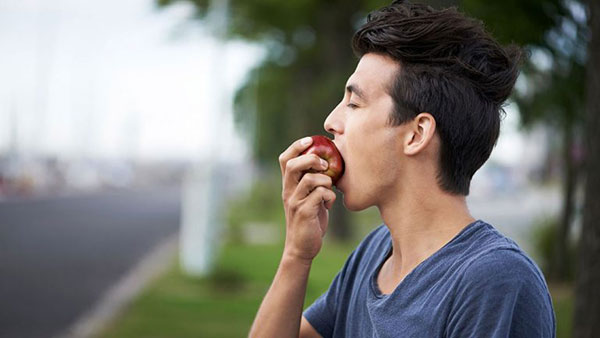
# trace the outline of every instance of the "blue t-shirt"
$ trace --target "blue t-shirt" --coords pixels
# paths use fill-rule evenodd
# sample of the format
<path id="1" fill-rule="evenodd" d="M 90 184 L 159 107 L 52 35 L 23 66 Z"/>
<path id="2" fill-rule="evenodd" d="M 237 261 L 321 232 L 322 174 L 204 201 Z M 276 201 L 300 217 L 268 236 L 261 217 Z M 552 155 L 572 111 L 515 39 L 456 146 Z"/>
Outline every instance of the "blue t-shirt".
<path id="1" fill-rule="evenodd" d="M 448 243 L 412 270 L 390 295 L 381 294 L 376 281 L 377 273 L 392 250 L 391 236 L 387 227 L 383 224 L 370 233 L 351 254 L 342 269 L 334 279 L 329 289 L 304 311 L 304 316 L 323 337 L 478 337 L 555 337 L 556 325 L 552 302 L 544 277 L 537 265 L 521 250 L 515 242 L 501 234 L 491 225 L 481 220 L 477 220 L 466 227 Z"/>

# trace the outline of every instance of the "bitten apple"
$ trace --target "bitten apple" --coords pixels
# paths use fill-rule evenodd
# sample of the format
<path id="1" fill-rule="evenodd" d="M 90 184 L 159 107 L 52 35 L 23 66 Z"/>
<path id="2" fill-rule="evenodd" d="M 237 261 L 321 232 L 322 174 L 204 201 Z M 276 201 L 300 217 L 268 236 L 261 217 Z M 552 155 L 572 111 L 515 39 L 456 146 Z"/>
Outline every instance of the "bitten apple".
<path id="1" fill-rule="evenodd" d="M 313 141 L 312 145 L 307 149 L 301 153 L 301 155 L 308 154 L 314 154 L 327 161 L 329 165 L 327 170 L 324 173 L 332 178 L 332 183 L 335 185 L 344 172 L 345 165 L 342 157 L 332 140 L 325 136 L 319 135 L 310 136 Z"/>

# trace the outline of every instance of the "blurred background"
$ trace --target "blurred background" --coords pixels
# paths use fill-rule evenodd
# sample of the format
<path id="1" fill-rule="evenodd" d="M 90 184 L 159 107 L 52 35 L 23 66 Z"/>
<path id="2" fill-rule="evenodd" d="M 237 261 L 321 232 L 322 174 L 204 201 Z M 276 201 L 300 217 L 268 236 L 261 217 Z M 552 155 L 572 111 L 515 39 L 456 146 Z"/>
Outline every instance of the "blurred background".
<path id="1" fill-rule="evenodd" d="M 174 0 L 84 1 L 0 0 L 0 289 L 0 337 L 245 337 L 275 272 L 283 245 L 284 223 L 278 155 L 293 141 L 306 135 L 325 134 L 322 122 L 343 94 L 343 86 L 357 63 L 349 45 L 352 34 L 365 20 L 366 14 L 390 1 L 246 0 Z M 585 152 L 586 105 L 592 107 L 592 95 L 586 95 L 586 76 L 600 70 L 589 57 L 591 5 L 577 0 L 529 0 L 493 2 L 481 0 L 425 1 L 436 8 L 454 6 L 479 19 L 503 44 L 517 43 L 531 52 L 506 107 L 500 138 L 488 162 L 474 176 L 468 201 L 473 216 L 486 221 L 513 239 L 543 268 L 553 297 L 559 337 L 572 337 L 578 240 L 582 237 L 586 162 L 593 155 Z M 381 222 L 376 208 L 350 214 L 338 200 L 332 211 L 326 243 L 311 272 L 305 305 L 310 305 L 327 287 L 357 243 Z"/>

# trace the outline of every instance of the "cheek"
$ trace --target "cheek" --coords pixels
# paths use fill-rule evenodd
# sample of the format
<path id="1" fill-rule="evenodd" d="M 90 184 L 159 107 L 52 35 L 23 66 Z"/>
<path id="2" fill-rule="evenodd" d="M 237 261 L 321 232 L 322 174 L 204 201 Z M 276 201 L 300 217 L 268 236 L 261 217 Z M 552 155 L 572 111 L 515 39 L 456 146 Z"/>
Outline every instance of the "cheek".
<path id="1" fill-rule="evenodd" d="M 377 171 L 374 174 L 377 179 L 379 184 L 384 188 L 395 185 L 400 177 L 401 166 L 402 162 L 402 152 L 398 149 L 400 143 L 399 138 L 401 137 L 390 128 L 387 133 L 381 133 L 378 142 L 379 151 L 375 152 L 374 161 L 377 161 L 375 166 Z"/>
<path id="2" fill-rule="evenodd" d="M 401 166 L 401 161 L 398 149 L 398 139 L 399 135 L 392 130 L 370 130 L 366 124 L 364 129 L 357 132 L 353 135 L 347 134 L 347 153 L 352 155 L 348 159 L 347 167 L 349 173 L 348 178 L 352 187 L 348 203 L 354 205 L 359 208 L 363 207 L 363 202 L 367 204 L 371 203 L 375 203 L 382 194 L 397 185 Z"/>
<path id="3" fill-rule="evenodd" d="M 348 121 L 346 132 L 347 151 L 351 153 L 358 162 L 364 161 L 366 154 L 367 156 L 374 145 L 373 138 L 377 136 L 377 131 L 372 122 L 367 119 L 353 119 L 352 121 Z"/>

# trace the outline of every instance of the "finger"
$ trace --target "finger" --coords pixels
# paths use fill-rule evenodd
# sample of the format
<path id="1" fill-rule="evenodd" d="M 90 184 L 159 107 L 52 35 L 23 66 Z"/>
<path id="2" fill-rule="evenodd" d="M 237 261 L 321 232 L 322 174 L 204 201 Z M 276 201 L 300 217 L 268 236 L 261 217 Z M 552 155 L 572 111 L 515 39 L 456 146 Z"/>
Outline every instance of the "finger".
<path id="1" fill-rule="evenodd" d="M 299 183 L 294 193 L 294 197 L 299 200 L 303 199 L 307 196 L 315 189 L 319 186 L 323 186 L 330 189 L 332 188 L 332 178 L 324 174 L 312 173 L 307 173 L 301 178 Z"/>
<path id="2" fill-rule="evenodd" d="M 287 166 L 287 162 L 293 158 L 297 157 L 300 153 L 307 149 L 313 142 L 312 137 L 305 137 L 292 143 L 284 152 L 279 155 L 279 160 L 282 176 L 284 175 Z"/>
<path id="3" fill-rule="evenodd" d="M 327 169 L 328 164 L 325 160 L 321 160 L 316 154 L 307 154 L 291 159 L 288 163 L 283 178 L 283 188 L 282 195 L 285 201 L 289 195 L 290 196 L 295 193 L 298 184 L 304 174 L 309 171 L 319 172 Z"/>
<path id="4" fill-rule="evenodd" d="M 328 210 L 332 208 L 337 197 L 336 193 L 333 191 L 330 192 L 332 193 L 328 195 L 328 199 L 323 201 L 326 209 L 328 209 Z"/>
<path id="5" fill-rule="evenodd" d="M 331 190 L 322 186 L 317 186 L 306 198 L 304 202 L 311 206 L 317 208 L 324 202 L 326 209 L 330 209 L 334 202 L 336 198 L 336 194 Z"/>
<path id="6" fill-rule="evenodd" d="M 288 161 L 285 173 L 284 174 L 285 181 L 284 182 L 286 188 L 293 189 L 289 191 L 294 191 L 296 187 L 305 173 L 309 171 L 320 172 L 326 170 L 328 166 L 328 163 L 315 154 L 306 154 L 292 159 Z"/>

